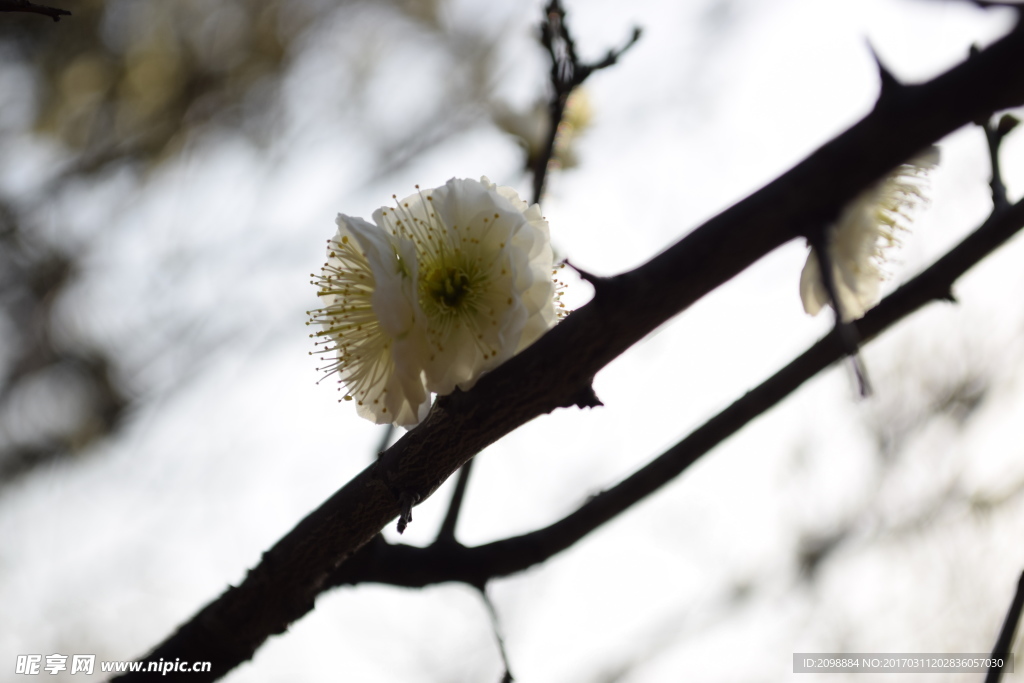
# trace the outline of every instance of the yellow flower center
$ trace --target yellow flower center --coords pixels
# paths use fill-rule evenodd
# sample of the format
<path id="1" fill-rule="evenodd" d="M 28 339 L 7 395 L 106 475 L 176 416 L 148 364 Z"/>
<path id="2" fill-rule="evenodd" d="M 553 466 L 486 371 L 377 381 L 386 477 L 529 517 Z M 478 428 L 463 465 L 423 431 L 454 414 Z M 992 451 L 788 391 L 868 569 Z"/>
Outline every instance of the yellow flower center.
<path id="1" fill-rule="evenodd" d="M 445 309 L 457 309 L 471 292 L 471 279 L 467 273 L 457 267 L 442 267 L 431 270 L 422 280 L 421 287 L 425 296 L 431 300 L 439 307 Z"/>

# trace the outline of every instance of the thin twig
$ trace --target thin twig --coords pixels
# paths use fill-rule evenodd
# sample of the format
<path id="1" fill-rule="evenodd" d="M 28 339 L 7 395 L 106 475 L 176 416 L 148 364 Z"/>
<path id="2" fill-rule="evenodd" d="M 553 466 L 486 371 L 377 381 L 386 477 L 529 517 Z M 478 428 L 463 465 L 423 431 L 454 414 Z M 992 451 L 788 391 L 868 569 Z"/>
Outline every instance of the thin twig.
<path id="1" fill-rule="evenodd" d="M 641 35 L 641 28 L 635 27 L 630 39 L 619 49 L 609 51 L 601 61 L 590 64 L 580 62 L 576 53 L 575 43 L 565 22 L 566 13 L 559 0 L 551 0 L 545 9 L 546 19 L 541 25 L 540 40 L 551 60 L 550 82 L 552 91 L 549 106 L 549 124 L 544 149 L 533 161 L 533 203 L 540 203 L 544 193 L 548 170 L 553 159 L 558 132 L 570 94 L 594 72 L 614 65 L 622 55 L 638 41 Z"/>
<path id="2" fill-rule="evenodd" d="M 860 341 L 855 328 L 850 321 L 844 320 L 844 312 L 838 293 L 831 253 L 827 245 L 829 237 L 825 234 L 830 228 L 824 225 L 823 228 L 812 232 L 809 238 L 812 249 L 818 261 L 822 279 L 828 298 L 832 304 L 835 321 L 835 328 L 851 364 L 860 398 L 868 398 L 872 392 L 865 367 L 862 362 L 859 353 Z"/>
<path id="3" fill-rule="evenodd" d="M 1002 177 L 999 153 L 1002 142 L 1006 135 L 1020 123 L 1017 118 L 1009 114 L 1004 114 L 997 125 L 993 125 L 991 120 L 986 119 L 981 125 L 985 133 L 989 152 L 991 173 L 990 185 L 994 210 L 998 211 L 1005 210 L 1009 205 L 1007 190 Z"/>
<path id="4" fill-rule="evenodd" d="M 500 626 L 500 622 L 494 604 L 486 592 L 485 586 L 476 586 L 477 589 L 487 610 L 492 628 L 499 651 L 504 668 L 504 672 L 500 683 L 511 683 L 514 681 L 509 664 L 509 660 L 505 646 L 504 640 Z"/>
<path id="5" fill-rule="evenodd" d="M 1017 586 L 1016 592 L 1007 613 L 996 643 L 991 654 L 992 659 L 1000 659 L 1004 660 L 1003 666 L 997 667 L 993 665 L 986 674 L 985 683 L 999 683 L 1006 665 L 1010 663 L 1007 658 L 1010 654 L 1014 637 L 1024 604 L 1024 573 L 1022 573 Z"/>
<path id="6" fill-rule="evenodd" d="M 392 437 L 395 429 L 394 424 L 387 424 L 384 430 L 380 441 L 375 451 L 375 455 L 378 457 L 390 446 Z"/>
<path id="7" fill-rule="evenodd" d="M 591 72 L 611 66 L 640 36 L 640 29 L 636 28 L 630 41 L 619 50 L 611 50 L 602 62 L 589 66 L 580 64 L 576 55 L 574 42 L 565 23 L 565 12 L 558 0 L 552 0 L 545 10 L 546 18 L 541 27 L 541 41 L 552 60 L 552 98 L 549 104 L 549 130 L 542 153 L 530 165 L 529 170 L 533 176 L 533 191 L 532 204 L 539 204 L 543 197 L 546 175 L 553 158 L 558 129 L 564 116 L 566 103 L 570 94 Z M 454 541 L 454 530 L 469 475 L 470 460 L 459 472 L 459 479 L 444 522 L 438 536 L 438 540 Z M 564 56 L 557 46 L 559 39 L 563 42 Z"/>
<path id="8" fill-rule="evenodd" d="M 470 460 L 460 469 L 451 501 L 435 542 L 445 544 L 456 543 L 455 533 L 467 485 L 475 458 Z"/>

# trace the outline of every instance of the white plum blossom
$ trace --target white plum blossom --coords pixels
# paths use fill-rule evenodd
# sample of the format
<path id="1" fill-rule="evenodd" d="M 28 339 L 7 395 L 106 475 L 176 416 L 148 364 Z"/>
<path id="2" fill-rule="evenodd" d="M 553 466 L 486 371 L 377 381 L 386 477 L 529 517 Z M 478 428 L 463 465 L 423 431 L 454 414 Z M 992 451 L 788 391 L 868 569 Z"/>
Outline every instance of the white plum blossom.
<path id="1" fill-rule="evenodd" d="M 310 322 L 322 324 L 322 329 L 314 334 L 320 353 L 335 354 L 329 363 L 321 368 L 329 374 L 338 373 L 340 382 L 347 388 L 345 400 L 355 400 L 358 414 L 379 424 L 395 423 L 402 425 L 416 424 L 424 417 L 429 406 L 429 395 L 424 385 L 421 368 L 407 353 L 394 353 L 396 344 L 405 347 L 417 336 L 415 310 L 407 291 L 411 282 L 403 274 L 405 262 L 399 255 L 399 244 L 386 232 L 364 220 L 338 214 L 336 236 L 329 241 L 327 261 L 314 281 L 319 288 L 322 307 L 309 312 Z"/>
<path id="2" fill-rule="evenodd" d="M 457 388 L 472 388 L 478 377 L 529 345 L 557 321 L 555 288 L 551 278 L 553 259 L 547 223 L 540 214 L 539 205 L 528 206 L 512 188 L 498 187 L 482 177 L 481 181 L 453 179 L 441 187 L 417 193 L 398 202 L 395 208 L 381 208 L 373 214 L 374 221 L 402 244 L 411 244 L 415 256 L 413 305 L 427 342 L 422 364 L 428 390 L 444 395 Z"/>
<path id="3" fill-rule="evenodd" d="M 922 178 L 939 163 L 939 149 L 933 146 L 924 153 L 899 167 L 862 193 L 844 207 L 835 223 L 826 230 L 826 246 L 832 266 L 835 292 L 844 322 L 859 319 L 880 300 L 880 284 L 885 278 L 883 267 L 887 248 L 899 243 L 898 232 L 908 229 L 910 218 L 909 211 L 925 200 Z M 816 316 L 825 305 L 832 305 L 822 278 L 821 266 L 817 255 L 812 248 L 801 275 L 800 292 L 805 312 Z"/>
<path id="4" fill-rule="evenodd" d="M 310 322 L 320 324 L 321 352 L 337 354 L 324 369 L 338 376 L 362 416 L 382 424 L 416 425 L 425 415 L 431 393 L 448 394 L 456 388 L 467 390 L 484 374 L 534 342 L 561 317 L 560 292 L 551 277 L 555 267 L 547 225 L 537 205 L 528 206 L 512 188 L 496 186 L 484 177 L 479 181 L 454 178 L 441 187 L 421 191 L 373 213 L 374 225 L 357 218 L 338 216 L 338 233 L 330 243 L 327 263 L 315 281 L 324 306 L 310 313 Z"/>

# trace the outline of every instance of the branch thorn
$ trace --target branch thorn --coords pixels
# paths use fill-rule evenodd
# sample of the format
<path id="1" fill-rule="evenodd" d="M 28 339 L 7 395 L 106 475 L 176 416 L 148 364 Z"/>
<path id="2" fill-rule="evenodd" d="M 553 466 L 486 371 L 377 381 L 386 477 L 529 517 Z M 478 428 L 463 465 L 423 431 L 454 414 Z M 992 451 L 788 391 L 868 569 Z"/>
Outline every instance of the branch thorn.
<path id="1" fill-rule="evenodd" d="M 563 262 L 580 276 L 580 278 L 589 283 L 594 287 L 595 293 L 606 285 L 610 278 L 595 275 L 573 264 L 566 258 Z"/>
<path id="2" fill-rule="evenodd" d="M 996 131 L 999 136 L 1004 137 L 1018 125 L 1021 123 L 1020 119 L 1011 114 L 1007 113 L 1000 118 Z"/>
<path id="3" fill-rule="evenodd" d="M 603 402 L 599 399 L 594 390 L 592 384 L 588 385 L 575 394 L 572 400 L 572 404 L 580 408 L 594 408 L 604 406 Z"/>
<path id="4" fill-rule="evenodd" d="M 400 513 L 397 524 L 397 530 L 399 534 L 402 534 L 412 520 L 412 507 L 420 502 L 420 495 L 404 491 L 398 496 L 398 502 L 400 509 Z"/>
<path id="5" fill-rule="evenodd" d="M 878 70 L 880 81 L 880 91 L 878 99 L 879 103 L 888 101 L 898 92 L 905 87 L 884 64 L 873 45 L 869 41 L 868 46 L 875 63 Z"/>

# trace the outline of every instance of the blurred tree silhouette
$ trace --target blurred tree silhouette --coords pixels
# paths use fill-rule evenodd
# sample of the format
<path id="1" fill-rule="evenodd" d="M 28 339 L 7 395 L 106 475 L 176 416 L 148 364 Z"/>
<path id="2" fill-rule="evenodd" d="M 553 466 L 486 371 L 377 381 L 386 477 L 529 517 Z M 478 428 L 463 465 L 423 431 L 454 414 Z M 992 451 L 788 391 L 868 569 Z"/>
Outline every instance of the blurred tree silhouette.
<path id="1" fill-rule="evenodd" d="M 339 19 L 356 27 L 362 16 L 382 29 L 415 34 L 428 40 L 452 62 L 452 78 L 441 84 L 421 119 L 405 129 L 400 139 L 376 136 L 378 171 L 394 170 L 481 116 L 491 77 L 493 42 L 483 33 L 455 28 L 440 20 L 441 1 L 433 0 L 383 2 L 306 0 L 230 0 L 213 5 L 197 0 L 169 3 L 156 0 L 86 0 L 75 4 L 73 18 L 56 24 L 34 14 L 0 13 L 0 76 L 10 83 L 0 122 L 0 140 L 13 170 L 0 185 L 0 328 L 6 332 L 0 347 L 0 484 L 51 460 L 71 456 L 114 431 L 150 389 L 110 342 L 97 340 L 70 322 L 55 304 L 80 285 L 83 266 L 93 247 L 88 239 L 70 243 L 61 230 L 46 230 L 46 209 L 77 192 L 90 192 L 127 175 L 139 189 L 158 168 L 185 157 L 191 149 L 229 138 L 265 149 L 281 131 L 284 114 L 281 91 L 290 70 L 319 32 Z M 347 31 L 343 39 L 367 42 L 349 53 L 351 80 L 337 84 L 336 100 L 349 102 L 356 113 L 376 70 L 387 60 L 372 46 L 376 33 Z M 211 325 L 204 311 L 192 321 L 169 320 L 160 347 L 175 345 L 179 367 L 193 369 L 218 349 L 218 342 L 188 346 L 172 330 L 197 324 Z M 40 176 L 28 181 L 17 167 L 18 142 L 28 136 L 48 141 L 54 157 Z M 93 236 L 101 235 L 104 227 L 95 224 Z"/>
<path id="2" fill-rule="evenodd" d="M 83 255 L 40 228 L 40 212 L 70 185 L 88 182 L 127 166 L 139 173 L 180 152 L 189 141 L 222 127 L 243 131 L 257 143 L 274 127 L 276 93 L 290 48 L 312 19 L 312 2 L 289 3 L 285 12 L 279 2 L 226 2 L 213 7 L 201 2 L 167 3 L 92 0 L 76 4 L 74 20 L 55 25 L 30 15 L 6 15 L 0 25 L 0 53 L 5 56 L 4 71 L 17 73 L 29 115 L 0 129 L 0 144 L 11 150 L 17 137 L 30 134 L 52 139 L 63 152 L 61 170 L 37 188 L 0 186 L 0 237 L 3 243 L 0 306 L 5 334 L 0 381 L 0 482 L 52 459 L 72 455 L 117 428 L 137 395 L 126 380 L 115 350 L 77 337 L 54 309 L 54 303 L 74 284 Z"/>

